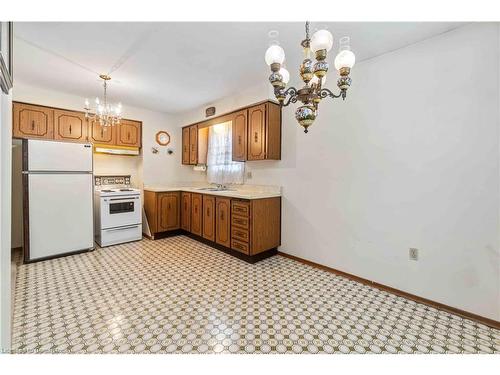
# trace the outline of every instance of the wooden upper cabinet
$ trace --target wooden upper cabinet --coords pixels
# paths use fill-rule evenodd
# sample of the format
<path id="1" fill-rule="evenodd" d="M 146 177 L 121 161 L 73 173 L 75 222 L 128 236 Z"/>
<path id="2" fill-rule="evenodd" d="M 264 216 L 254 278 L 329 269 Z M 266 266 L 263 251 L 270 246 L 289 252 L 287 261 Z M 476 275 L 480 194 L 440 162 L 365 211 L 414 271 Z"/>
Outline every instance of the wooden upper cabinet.
<path id="1" fill-rule="evenodd" d="M 190 148 L 189 127 L 186 127 L 182 129 L 182 164 L 190 164 L 190 156 L 189 154 Z"/>
<path id="2" fill-rule="evenodd" d="M 53 139 L 54 135 L 54 113 L 53 109 L 45 107 L 14 102 L 13 105 L 13 137 L 18 138 L 32 138 Z"/>
<path id="3" fill-rule="evenodd" d="M 187 192 L 182 192 L 181 195 L 181 227 L 183 230 L 190 231 L 191 229 L 191 193 Z"/>
<path id="4" fill-rule="evenodd" d="M 227 247 L 231 247 L 231 237 L 230 226 L 231 198 L 224 198 L 216 197 L 216 216 L 217 214 L 216 223 L 216 236 L 215 241 L 219 244 Z"/>
<path id="5" fill-rule="evenodd" d="M 232 161 L 243 161 L 247 160 L 247 118 L 248 110 L 243 110 L 236 113 L 234 116 L 232 123 Z"/>
<path id="6" fill-rule="evenodd" d="M 198 137 L 197 158 L 197 164 L 207 164 L 208 150 L 208 138 L 209 130 L 208 126 L 203 128 L 198 128 L 198 132 L 197 139 Z"/>
<path id="7" fill-rule="evenodd" d="M 203 218 L 202 205 L 202 195 L 197 193 L 191 193 L 191 233 L 201 236 L 203 232 L 202 227 Z"/>
<path id="8" fill-rule="evenodd" d="M 215 226 L 216 222 L 215 217 L 216 212 L 215 211 L 215 197 L 213 196 L 203 195 L 203 217 L 202 219 L 203 237 L 211 241 L 215 241 Z"/>
<path id="9" fill-rule="evenodd" d="M 167 193 L 158 193 L 157 203 L 158 207 L 157 210 L 158 214 L 157 225 L 158 232 L 179 229 L 180 227 L 180 192 L 169 192 Z"/>
<path id="10" fill-rule="evenodd" d="M 101 126 L 99 121 L 89 121 L 88 126 L 89 137 L 88 138 L 90 142 L 100 144 L 116 144 L 116 134 L 114 126 Z"/>
<path id="11" fill-rule="evenodd" d="M 209 119 L 197 124 L 184 127 L 182 135 L 183 151 L 182 164 L 202 164 L 206 162 L 205 154 L 205 148 L 208 143 L 208 128 L 219 123 L 232 121 L 232 161 L 270 160 L 281 160 L 281 106 L 269 100 L 234 112 Z"/>
<path id="12" fill-rule="evenodd" d="M 116 145 L 122 146 L 137 147 L 141 147 L 141 129 L 142 125 L 140 122 L 121 119 L 120 124 L 116 125 L 117 133 L 116 141 Z"/>
<path id="13" fill-rule="evenodd" d="M 60 110 L 54 110 L 54 139 L 59 140 L 82 142 L 88 142 L 88 124 L 84 114 L 79 112 Z"/>
<path id="14" fill-rule="evenodd" d="M 266 156 L 265 140 L 266 134 L 266 104 L 262 104 L 257 106 L 253 107 L 248 110 L 248 160 L 264 160 Z"/>
<path id="15" fill-rule="evenodd" d="M 267 102 L 262 104 L 254 106 L 248 109 L 248 143 L 247 160 L 281 160 L 281 109 L 279 105 L 271 102 Z"/>
<path id="16" fill-rule="evenodd" d="M 190 147 L 189 156 L 189 163 L 193 165 L 197 164 L 198 162 L 198 127 L 197 125 L 193 125 L 189 127 L 189 149 Z"/>

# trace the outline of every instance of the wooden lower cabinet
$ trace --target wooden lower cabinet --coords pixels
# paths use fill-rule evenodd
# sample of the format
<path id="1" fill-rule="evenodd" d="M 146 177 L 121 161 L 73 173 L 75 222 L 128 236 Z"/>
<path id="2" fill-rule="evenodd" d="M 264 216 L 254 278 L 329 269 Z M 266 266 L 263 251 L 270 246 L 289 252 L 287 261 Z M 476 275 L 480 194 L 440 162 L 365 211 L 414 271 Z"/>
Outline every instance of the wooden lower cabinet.
<path id="1" fill-rule="evenodd" d="M 175 230 L 180 228 L 180 192 L 169 192 L 167 193 L 159 193 L 157 200 L 158 208 L 158 229 L 160 232 L 164 231 Z"/>
<path id="2" fill-rule="evenodd" d="M 215 217 L 215 196 L 203 195 L 203 222 L 202 226 L 203 230 L 202 236 L 206 239 L 213 241 L 215 241 L 215 226 L 216 222 Z"/>
<path id="3" fill-rule="evenodd" d="M 231 206 L 231 198 L 224 198 L 216 197 L 216 236 L 215 241 L 219 244 L 230 248 L 231 240 L 231 222 L 230 218 Z"/>
<path id="4" fill-rule="evenodd" d="M 181 228 L 189 232 L 191 231 L 191 193 L 187 192 L 182 192 L 181 195 Z"/>
<path id="5" fill-rule="evenodd" d="M 144 195 L 144 206 L 153 240 L 158 233 L 173 231 L 180 229 L 200 237 L 218 246 L 244 254 L 250 258 L 278 247 L 281 240 L 281 197 L 248 200 L 214 196 L 200 193 L 182 192 L 153 192 L 145 190 Z"/>
<path id="6" fill-rule="evenodd" d="M 281 198 L 278 197 L 274 198 L 269 198 L 250 200 L 231 199 L 231 249 L 253 256 L 268 250 L 279 246 L 281 239 Z"/>
<path id="7" fill-rule="evenodd" d="M 154 239 L 155 235 L 159 233 L 173 230 L 180 229 L 180 192 L 160 192 L 144 191 L 144 207 L 152 238 Z"/>
<path id="8" fill-rule="evenodd" d="M 202 208 L 202 195 L 195 193 L 191 193 L 191 233 L 201 236 L 202 234 L 202 223 L 203 219 L 202 217 L 203 213 Z"/>

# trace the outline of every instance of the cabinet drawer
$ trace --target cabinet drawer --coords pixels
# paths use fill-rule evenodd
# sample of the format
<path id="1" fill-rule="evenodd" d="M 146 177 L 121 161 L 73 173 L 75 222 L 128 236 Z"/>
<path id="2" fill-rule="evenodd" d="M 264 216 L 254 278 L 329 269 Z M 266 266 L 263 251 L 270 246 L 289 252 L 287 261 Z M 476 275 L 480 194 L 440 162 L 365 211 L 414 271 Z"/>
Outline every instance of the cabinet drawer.
<path id="1" fill-rule="evenodd" d="M 248 230 L 243 229 L 235 227 L 232 227 L 231 230 L 231 237 L 235 239 L 247 242 L 249 241 L 249 234 Z"/>
<path id="2" fill-rule="evenodd" d="M 249 227 L 249 218 L 247 217 L 235 215 L 232 215 L 231 222 L 232 226 L 236 226 L 241 228 L 248 229 Z"/>
<path id="3" fill-rule="evenodd" d="M 248 216 L 249 216 L 249 210 L 250 212 L 249 204 L 248 202 L 238 201 L 232 201 L 232 213 L 237 215 Z"/>
<path id="4" fill-rule="evenodd" d="M 231 241 L 231 248 L 237 251 L 244 253 L 248 255 L 249 253 L 249 246 L 247 243 L 233 239 Z"/>

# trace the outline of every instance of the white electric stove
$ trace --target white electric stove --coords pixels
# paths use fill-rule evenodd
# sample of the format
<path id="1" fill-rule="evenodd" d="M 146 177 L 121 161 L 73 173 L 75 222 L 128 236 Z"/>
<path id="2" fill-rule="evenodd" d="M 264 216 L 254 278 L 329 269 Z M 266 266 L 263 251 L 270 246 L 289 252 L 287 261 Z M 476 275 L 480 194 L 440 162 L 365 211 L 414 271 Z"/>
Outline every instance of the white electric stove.
<path id="1" fill-rule="evenodd" d="M 94 176 L 95 189 L 94 190 L 94 207 L 95 241 L 102 247 L 138 240 L 142 240 L 142 207 L 140 189 L 130 188 L 130 176 Z"/>

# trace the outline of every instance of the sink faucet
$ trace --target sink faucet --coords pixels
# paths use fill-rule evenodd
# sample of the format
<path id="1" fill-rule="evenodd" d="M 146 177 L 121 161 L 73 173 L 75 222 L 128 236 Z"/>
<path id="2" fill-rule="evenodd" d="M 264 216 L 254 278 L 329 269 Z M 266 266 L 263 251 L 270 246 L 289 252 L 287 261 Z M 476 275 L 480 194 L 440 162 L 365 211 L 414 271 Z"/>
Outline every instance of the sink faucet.
<path id="1" fill-rule="evenodd" d="M 222 184 L 218 184 L 216 185 L 218 190 L 221 190 L 226 189 L 228 188 L 224 185 Z"/>

